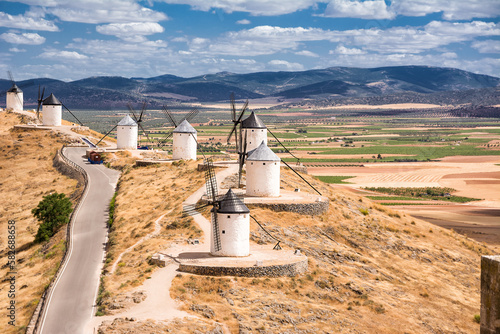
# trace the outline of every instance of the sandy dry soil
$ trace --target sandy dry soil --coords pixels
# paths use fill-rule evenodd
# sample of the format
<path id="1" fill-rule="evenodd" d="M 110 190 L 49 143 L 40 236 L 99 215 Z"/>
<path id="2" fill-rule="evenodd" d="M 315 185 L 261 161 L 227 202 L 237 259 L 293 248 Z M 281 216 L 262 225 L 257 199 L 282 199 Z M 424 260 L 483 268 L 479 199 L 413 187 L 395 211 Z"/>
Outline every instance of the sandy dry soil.
<path id="1" fill-rule="evenodd" d="M 309 167 L 309 173 L 313 175 L 337 175 L 356 176 L 348 180 L 352 185 L 346 186 L 351 188 L 370 187 L 449 187 L 457 189 L 456 195 L 483 199 L 482 201 L 463 204 L 427 206 L 420 206 L 410 205 L 397 207 L 397 209 L 446 228 L 452 228 L 479 241 L 483 241 L 495 246 L 500 246 L 500 192 L 499 188 L 500 180 L 500 161 L 500 156 L 489 156 L 467 157 L 455 156 L 443 158 L 440 162 L 417 163 L 373 164 L 365 164 L 365 167 L 345 167 L 341 168 L 327 167 Z"/>
<path id="2" fill-rule="evenodd" d="M 384 109 L 411 109 L 440 108 L 444 106 L 432 104 L 409 103 L 402 103 L 400 104 L 396 104 L 374 105 L 352 105 L 338 106 L 330 107 L 327 109 Z"/>
<path id="3" fill-rule="evenodd" d="M 307 159 L 305 158 L 312 159 L 316 158 L 323 159 L 372 159 L 372 155 L 376 157 L 376 155 L 369 154 L 323 154 L 319 155 L 309 154 L 307 152 L 301 153 L 303 152 L 297 153 L 297 152 L 293 154 L 300 158 Z M 395 154 L 384 154 L 383 157 L 404 157 L 411 156 L 413 155 Z M 277 155 L 283 158 L 288 158 L 290 157 L 288 153 L 279 154 Z M 314 152 L 313 150 L 309 152 Z M 318 163 L 321 164 L 321 162 Z"/>

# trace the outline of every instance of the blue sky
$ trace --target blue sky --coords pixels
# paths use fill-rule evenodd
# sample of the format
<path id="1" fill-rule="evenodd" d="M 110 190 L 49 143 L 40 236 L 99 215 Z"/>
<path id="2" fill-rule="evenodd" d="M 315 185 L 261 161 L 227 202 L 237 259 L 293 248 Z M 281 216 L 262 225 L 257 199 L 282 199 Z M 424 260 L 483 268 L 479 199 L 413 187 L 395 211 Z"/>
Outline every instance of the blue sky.
<path id="1" fill-rule="evenodd" d="M 109 0 L 25 0 L 21 1 L 0 1 L 0 77 L 5 78 L 9 69 L 17 80 L 40 77 L 48 77 L 68 81 L 93 76 L 149 77 L 166 74 L 188 77 L 224 71 L 243 73 L 263 71 L 296 71 L 337 66 L 368 67 L 414 65 L 453 67 L 477 73 L 500 76 L 500 0 L 323 0 Z"/>

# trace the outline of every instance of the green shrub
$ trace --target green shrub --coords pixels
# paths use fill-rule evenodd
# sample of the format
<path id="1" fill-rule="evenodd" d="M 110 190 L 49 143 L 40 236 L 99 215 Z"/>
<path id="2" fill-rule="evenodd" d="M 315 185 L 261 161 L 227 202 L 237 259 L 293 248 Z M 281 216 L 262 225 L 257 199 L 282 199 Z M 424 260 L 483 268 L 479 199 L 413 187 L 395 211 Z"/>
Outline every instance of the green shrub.
<path id="1" fill-rule="evenodd" d="M 69 222 L 69 218 L 72 211 L 72 203 L 66 196 L 64 193 L 54 193 L 43 197 L 42 201 L 40 201 L 37 207 L 32 210 L 32 214 L 40 221 L 42 222 L 35 237 L 35 242 L 39 242 L 48 241 L 58 230 L 61 226 Z"/>

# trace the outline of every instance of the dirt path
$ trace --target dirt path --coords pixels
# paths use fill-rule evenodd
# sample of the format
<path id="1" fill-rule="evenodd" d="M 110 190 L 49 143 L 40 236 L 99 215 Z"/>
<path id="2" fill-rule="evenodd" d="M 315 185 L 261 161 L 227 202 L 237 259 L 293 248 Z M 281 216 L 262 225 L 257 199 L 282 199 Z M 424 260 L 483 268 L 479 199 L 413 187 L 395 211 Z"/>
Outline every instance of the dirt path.
<path id="1" fill-rule="evenodd" d="M 139 240 L 120 254 L 114 263 L 110 271 L 110 274 L 113 274 L 116 270 L 119 263 L 123 255 L 127 253 L 133 249 L 146 240 L 147 240 L 156 235 L 159 234 L 160 230 L 161 230 L 161 226 L 159 222 L 168 214 L 174 210 L 172 209 L 171 209 L 159 217 L 155 222 L 155 228 L 153 232 L 145 236 Z"/>

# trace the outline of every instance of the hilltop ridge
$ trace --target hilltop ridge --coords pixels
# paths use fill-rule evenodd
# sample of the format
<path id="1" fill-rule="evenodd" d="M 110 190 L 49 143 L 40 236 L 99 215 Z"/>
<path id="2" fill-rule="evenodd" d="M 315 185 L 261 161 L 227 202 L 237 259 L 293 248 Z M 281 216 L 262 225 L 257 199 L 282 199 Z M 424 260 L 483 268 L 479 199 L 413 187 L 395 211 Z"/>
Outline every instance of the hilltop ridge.
<path id="1" fill-rule="evenodd" d="M 128 78 L 112 76 L 91 77 L 70 82 L 46 78 L 31 79 L 18 82 L 21 86 L 30 82 L 34 85 L 23 88 L 26 105 L 36 106 L 38 85 L 44 86 L 48 92 L 53 92 L 71 108 L 84 109 L 104 109 L 123 108 L 129 102 L 138 102 L 147 98 L 151 106 L 159 106 L 167 101 L 186 102 L 204 102 L 227 101 L 230 92 L 234 92 L 236 99 L 254 99 L 268 97 L 285 102 L 290 99 L 301 100 L 305 99 L 312 100 L 352 98 L 375 98 L 413 94 L 424 95 L 438 93 L 445 96 L 454 92 L 467 90 L 492 89 L 499 86 L 500 78 L 449 68 L 421 66 L 399 66 L 395 67 L 365 68 L 335 67 L 314 70 L 290 72 L 261 72 L 242 74 L 223 72 L 186 78 L 167 74 L 149 78 Z M 10 80 L 0 80 L 0 91 L 5 91 L 11 87 Z M 466 99 L 455 98 L 457 104 L 468 103 Z"/>

